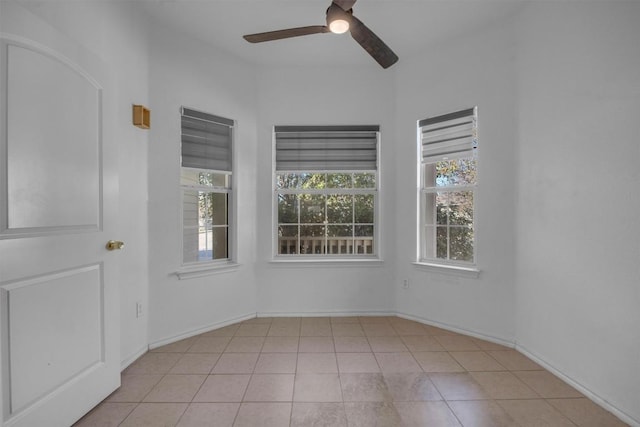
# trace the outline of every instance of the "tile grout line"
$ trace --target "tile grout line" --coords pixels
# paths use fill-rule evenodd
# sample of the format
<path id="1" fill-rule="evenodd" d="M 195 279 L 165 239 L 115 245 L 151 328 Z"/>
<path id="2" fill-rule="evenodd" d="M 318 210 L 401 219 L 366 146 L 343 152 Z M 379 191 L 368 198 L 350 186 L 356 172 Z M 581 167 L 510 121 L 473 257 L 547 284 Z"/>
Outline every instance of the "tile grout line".
<path id="1" fill-rule="evenodd" d="M 518 350 L 504 349 L 485 349 L 475 343 L 478 348 L 477 350 L 450 350 L 443 346 L 438 338 L 441 335 L 431 335 L 431 332 L 427 330 L 426 337 L 433 338 L 443 348 L 443 352 L 460 366 L 464 370 L 459 374 L 464 374 L 477 384 L 480 389 L 487 394 L 488 398 L 472 399 L 446 399 L 438 387 L 432 379 L 432 375 L 439 372 L 427 372 L 423 366 L 419 363 L 416 354 L 419 353 L 439 353 L 442 351 L 422 350 L 413 350 L 406 345 L 405 336 L 411 335 L 401 335 L 391 322 L 386 321 L 379 323 L 390 325 L 392 330 L 398 335 L 380 335 L 381 338 L 392 337 L 397 337 L 403 344 L 406 348 L 406 352 L 410 353 L 412 360 L 420 367 L 420 373 L 426 375 L 426 378 L 434 388 L 448 409 L 459 423 L 462 424 L 462 420 L 459 416 L 453 409 L 451 403 L 457 401 L 462 401 L 469 402 L 474 401 L 489 402 L 496 405 L 509 416 L 510 414 L 497 402 L 502 401 L 513 401 L 530 400 L 543 402 L 551 407 L 553 411 L 564 419 L 575 425 L 575 422 L 548 401 L 551 399 L 559 399 L 572 400 L 583 399 L 586 397 L 545 397 L 530 386 L 514 372 L 549 372 L 543 368 L 533 369 L 509 369 L 501 362 L 496 357 L 497 352 L 503 352 L 505 353 Z M 489 374 L 508 373 L 509 377 L 513 377 L 521 384 L 532 391 L 536 397 L 522 398 L 524 397 L 508 397 L 500 399 L 494 398 L 482 384 L 475 379 L 475 373 L 482 373 Z M 178 353 L 180 355 L 171 365 L 166 371 L 160 374 L 160 378 L 144 395 L 137 399 L 137 402 L 130 402 L 136 404 L 124 415 L 124 419 L 117 425 L 123 425 L 131 416 L 143 403 L 159 404 L 163 402 L 143 402 L 162 381 L 171 375 L 196 375 L 185 372 L 177 374 L 170 374 L 171 370 L 175 368 L 185 356 L 189 351 L 199 340 L 195 340 L 183 350 L 176 352 L 152 352 L 165 354 Z M 484 369 L 471 370 L 461 364 L 453 354 L 457 352 L 473 352 L 485 355 L 480 360 L 487 356 L 504 370 L 482 370 Z M 232 340 L 237 337 L 237 333 L 240 328 L 236 328 L 232 335 L 230 336 L 218 358 L 213 364 L 205 378 L 184 408 L 177 419 L 176 425 L 182 420 L 191 406 L 194 402 L 195 397 L 201 391 L 204 384 L 209 377 L 213 375 L 213 371 L 223 355 L 229 347 Z M 245 401 L 249 389 L 249 385 L 256 374 L 257 363 L 265 347 L 269 332 L 273 326 L 273 322 L 271 322 L 257 354 L 257 358 L 250 373 L 248 382 L 233 419 L 234 423 L 238 420 L 240 409 Z M 296 379 L 298 375 L 297 371 L 301 345 L 300 341 L 302 337 L 302 325 L 300 321 L 298 328 L 296 355 L 291 400 L 291 409 L 289 412 L 289 427 L 293 425 L 294 402 L 296 387 Z M 333 354 L 335 358 L 340 389 L 342 409 L 346 418 L 346 405 L 343 387 L 343 380 L 337 356 L 338 354 L 334 333 L 334 323 L 329 320 L 329 328 L 331 331 L 331 342 L 333 346 Z M 371 345 L 371 338 L 378 337 L 375 332 L 371 332 L 375 335 L 370 336 L 366 334 L 362 319 L 358 319 L 358 324 L 363 333 L 366 342 L 369 347 L 369 351 L 355 353 L 369 354 L 373 355 L 381 377 L 387 387 L 388 385 L 380 364 L 374 351 Z M 383 351 L 379 353 L 405 353 L 405 351 Z M 377 329 L 376 322 L 372 322 L 372 330 Z M 395 408 L 395 398 L 392 398 L 391 403 Z M 118 402 L 105 402 L 108 398 L 102 403 L 120 403 Z M 562 379 L 558 379 L 561 383 L 566 384 Z M 346 322 L 343 324 L 356 324 L 356 323 Z M 404 328 L 405 333 L 411 328 Z M 283 326 L 283 330 L 287 330 L 287 326 Z M 450 372 L 440 372 L 440 374 L 446 374 Z M 311 352 L 314 353 L 325 353 L 323 352 Z M 415 401 L 418 402 L 427 402 L 425 401 Z M 213 402 L 216 403 L 225 403 L 223 402 Z M 265 402 L 266 403 L 272 403 L 277 402 Z M 348 416 L 346 419 L 348 424 Z"/>

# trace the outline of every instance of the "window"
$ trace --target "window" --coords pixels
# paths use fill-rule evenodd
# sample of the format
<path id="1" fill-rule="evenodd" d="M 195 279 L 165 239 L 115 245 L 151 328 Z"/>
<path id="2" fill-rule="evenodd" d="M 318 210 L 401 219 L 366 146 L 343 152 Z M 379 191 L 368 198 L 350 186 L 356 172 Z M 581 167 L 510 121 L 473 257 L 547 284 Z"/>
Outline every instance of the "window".
<path id="1" fill-rule="evenodd" d="M 377 228 L 378 148 L 379 126 L 275 126 L 274 212 L 274 254 L 279 257 L 338 258 L 372 258 L 378 255 Z"/>
<path id="2" fill-rule="evenodd" d="M 467 265 L 475 264 L 474 213 L 474 197 L 477 181 L 477 107 L 473 108 L 423 120 L 418 123 L 419 133 L 420 162 L 419 243 L 419 262 Z"/>
<path id="3" fill-rule="evenodd" d="M 233 120 L 228 119 L 182 107 L 181 123 L 181 185 L 183 201 L 183 211 L 182 220 L 183 228 L 182 261 L 184 265 L 230 260 L 230 211 L 232 192 L 232 168 Z"/>

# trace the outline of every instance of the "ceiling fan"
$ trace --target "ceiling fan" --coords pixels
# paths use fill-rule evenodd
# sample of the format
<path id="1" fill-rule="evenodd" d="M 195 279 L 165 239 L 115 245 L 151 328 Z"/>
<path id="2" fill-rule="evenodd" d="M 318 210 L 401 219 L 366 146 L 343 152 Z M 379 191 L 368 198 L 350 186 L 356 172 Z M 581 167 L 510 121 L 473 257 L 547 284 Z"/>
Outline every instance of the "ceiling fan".
<path id="1" fill-rule="evenodd" d="M 357 18 L 353 14 L 352 8 L 357 0 L 333 0 L 326 13 L 327 26 L 321 25 L 300 27 L 267 32 L 245 35 L 242 37 L 247 41 L 253 43 L 257 43 L 295 37 L 330 32 L 338 34 L 350 31 L 352 37 L 385 69 L 389 67 L 398 61 L 398 56 L 377 36 Z"/>

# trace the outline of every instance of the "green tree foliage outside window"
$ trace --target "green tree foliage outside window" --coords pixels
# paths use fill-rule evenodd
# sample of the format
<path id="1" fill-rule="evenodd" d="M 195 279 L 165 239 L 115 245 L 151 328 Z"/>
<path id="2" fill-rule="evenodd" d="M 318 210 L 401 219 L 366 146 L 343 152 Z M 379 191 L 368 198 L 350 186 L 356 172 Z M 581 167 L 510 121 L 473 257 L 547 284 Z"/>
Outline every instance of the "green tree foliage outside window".
<path id="1" fill-rule="evenodd" d="M 278 254 L 373 254 L 375 191 L 375 173 L 334 172 L 336 173 L 302 173 L 280 174 L 276 176 L 278 212 L 278 236 L 281 242 L 278 246 Z M 296 241 L 295 246 L 290 243 Z M 365 240 L 371 243 L 364 244 Z"/>
<path id="2" fill-rule="evenodd" d="M 465 159 L 446 160 L 424 165 L 424 186 L 427 190 L 425 197 L 425 214 L 424 229 L 427 237 L 426 248 L 423 254 L 423 258 L 435 258 L 445 260 L 468 262 L 474 262 L 474 188 L 477 177 L 476 158 L 463 158 Z"/>

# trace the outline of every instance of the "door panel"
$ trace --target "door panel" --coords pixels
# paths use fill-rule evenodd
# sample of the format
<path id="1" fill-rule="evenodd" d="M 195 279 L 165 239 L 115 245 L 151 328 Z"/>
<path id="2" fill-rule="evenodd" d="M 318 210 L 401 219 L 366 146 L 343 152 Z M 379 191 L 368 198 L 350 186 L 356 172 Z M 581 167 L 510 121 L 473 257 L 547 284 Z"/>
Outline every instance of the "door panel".
<path id="1" fill-rule="evenodd" d="M 15 3 L 0 1 L 0 127 L 0 229 L 0 424 L 4 426 L 65 427 L 72 424 L 119 386 L 120 376 L 117 272 L 118 252 L 105 249 L 106 241 L 119 238 L 115 234 L 118 188 L 116 165 L 117 152 L 109 132 L 115 124 L 112 86 L 108 67 L 97 56 Z"/>
<path id="2" fill-rule="evenodd" d="M 104 341 L 102 312 L 103 298 L 102 267 L 98 264 L 24 280 L 3 287 L 7 294 L 5 309 L 9 314 L 9 330 L 8 351 L 10 360 L 11 396 L 10 408 L 18 412 L 84 372 L 96 368 L 104 361 L 103 348 Z M 63 335 L 58 331 L 66 331 Z"/>
<path id="3" fill-rule="evenodd" d="M 6 44 L 6 58 L 8 86 L 7 146 L 8 168 L 8 230 L 31 229 L 32 233 L 58 227 L 83 228 L 89 226 L 96 229 L 99 223 L 100 191 L 100 106 L 101 102 L 100 89 L 89 77 L 59 56 L 31 48 L 25 44 L 20 45 L 15 43 Z M 57 166 L 54 174 L 49 166 L 52 163 Z"/>

